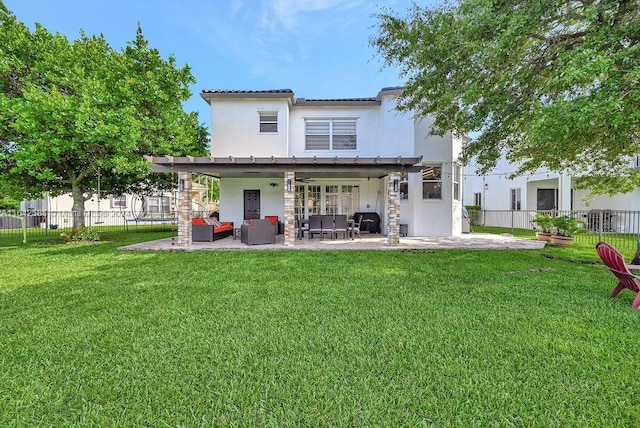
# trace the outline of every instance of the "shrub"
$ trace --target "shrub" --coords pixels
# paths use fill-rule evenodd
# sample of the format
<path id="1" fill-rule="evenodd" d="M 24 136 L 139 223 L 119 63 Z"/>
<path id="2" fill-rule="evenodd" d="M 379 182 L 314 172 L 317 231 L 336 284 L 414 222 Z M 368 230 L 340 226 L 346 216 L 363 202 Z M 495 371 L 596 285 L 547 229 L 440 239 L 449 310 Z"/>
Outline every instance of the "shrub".
<path id="1" fill-rule="evenodd" d="M 65 234 L 64 237 L 67 242 L 95 242 L 100 241 L 100 237 L 98 232 L 94 229 L 87 227 L 75 229 L 69 233 Z"/>
<path id="2" fill-rule="evenodd" d="M 469 215 L 470 223 L 472 225 L 479 225 L 481 206 L 479 205 L 464 205 L 467 210 Z"/>
<path id="3" fill-rule="evenodd" d="M 559 236 L 563 236 L 570 237 L 578 233 L 582 233 L 586 231 L 584 227 L 584 223 L 578 220 L 571 216 L 567 215 L 563 215 L 558 217 L 552 218 L 553 230 L 553 234 Z"/>
<path id="4" fill-rule="evenodd" d="M 538 213 L 532 218 L 531 222 L 539 228 L 541 232 L 547 233 L 551 232 L 554 225 L 554 220 L 549 213 Z"/>

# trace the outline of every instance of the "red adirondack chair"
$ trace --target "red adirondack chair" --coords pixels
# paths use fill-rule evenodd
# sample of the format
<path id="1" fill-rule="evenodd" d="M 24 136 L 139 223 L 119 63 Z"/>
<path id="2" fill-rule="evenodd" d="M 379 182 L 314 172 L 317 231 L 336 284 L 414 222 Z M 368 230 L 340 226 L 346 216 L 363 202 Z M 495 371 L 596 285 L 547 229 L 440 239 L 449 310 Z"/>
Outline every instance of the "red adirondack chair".
<path id="1" fill-rule="evenodd" d="M 634 275 L 629 271 L 628 266 L 625 262 L 623 256 L 613 247 L 607 243 L 603 242 L 598 242 L 596 245 L 596 249 L 600 257 L 604 263 L 617 278 L 618 278 L 619 282 L 612 292 L 611 297 L 615 297 L 622 290 L 626 288 L 638 294 L 633 302 L 632 307 L 636 309 L 640 308 L 640 278 Z"/>

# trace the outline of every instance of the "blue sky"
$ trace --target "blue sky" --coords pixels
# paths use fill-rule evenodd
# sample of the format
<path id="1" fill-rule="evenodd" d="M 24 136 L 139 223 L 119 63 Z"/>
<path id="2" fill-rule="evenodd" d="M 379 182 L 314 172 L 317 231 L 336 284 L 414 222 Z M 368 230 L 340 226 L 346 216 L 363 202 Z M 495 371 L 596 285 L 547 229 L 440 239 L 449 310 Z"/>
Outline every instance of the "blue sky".
<path id="1" fill-rule="evenodd" d="M 368 1 L 364 0 L 32 0 L 4 0 L 5 5 L 23 22 L 32 28 L 37 21 L 50 31 L 62 33 L 72 40 L 77 38 L 82 28 L 88 35 L 103 34 L 113 48 L 120 49 L 134 38 L 138 21 L 151 46 L 158 49 L 164 57 L 173 54 L 179 65 L 189 64 L 197 82 L 192 88 L 193 95 L 185 105 L 186 111 L 198 111 L 201 122 L 209 126 L 209 108 L 199 95 L 202 89 L 292 89 L 299 98 L 335 98 L 375 96 L 382 87 L 402 85 L 396 69 L 381 69 L 382 64 L 376 57 L 376 51 L 368 45 L 370 37 L 376 33 L 376 19 L 372 15 L 386 8 L 404 15 L 413 2 L 409 0 Z M 429 1 L 416 1 L 423 7 Z"/>

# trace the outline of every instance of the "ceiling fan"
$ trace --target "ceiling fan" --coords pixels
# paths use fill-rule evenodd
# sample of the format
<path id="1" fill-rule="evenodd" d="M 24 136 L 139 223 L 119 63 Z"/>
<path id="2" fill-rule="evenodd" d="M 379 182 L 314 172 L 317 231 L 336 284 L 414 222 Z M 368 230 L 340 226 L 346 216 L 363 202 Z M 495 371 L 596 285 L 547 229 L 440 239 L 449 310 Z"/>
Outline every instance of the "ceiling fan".
<path id="1" fill-rule="evenodd" d="M 296 177 L 295 180 L 297 182 L 304 183 L 315 182 L 315 180 L 314 179 L 301 177 L 300 178 Z"/>

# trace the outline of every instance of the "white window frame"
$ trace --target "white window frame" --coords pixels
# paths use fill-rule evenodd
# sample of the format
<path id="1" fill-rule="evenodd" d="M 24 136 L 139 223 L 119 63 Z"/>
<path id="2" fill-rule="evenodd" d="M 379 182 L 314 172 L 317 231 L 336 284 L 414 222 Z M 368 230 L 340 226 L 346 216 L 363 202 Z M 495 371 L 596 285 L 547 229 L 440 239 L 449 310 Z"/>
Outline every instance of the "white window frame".
<path id="1" fill-rule="evenodd" d="M 120 209 L 127 208 L 127 200 L 126 195 L 121 195 L 119 196 L 115 196 L 111 198 L 111 208 L 118 208 Z"/>
<path id="2" fill-rule="evenodd" d="M 442 162 L 437 164 L 424 164 L 422 172 L 422 200 L 442 200 L 443 198 L 442 183 L 443 185 L 442 174 Z M 425 184 L 433 185 L 433 190 L 438 191 L 432 197 L 430 192 L 425 192 Z M 425 175 L 429 174 L 429 171 L 433 171 L 433 178 L 425 179 Z"/>
<path id="3" fill-rule="evenodd" d="M 172 202 L 170 196 L 150 196 L 145 198 L 145 214 L 166 214 L 171 212 L 171 206 Z"/>
<path id="4" fill-rule="evenodd" d="M 351 216 L 360 209 L 360 184 L 349 182 L 321 182 L 312 184 L 301 184 L 296 186 L 297 192 L 296 203 L 297 214 L 299 218 L 308 218 L 309 215 L 328 214 L 344 214 Z"/>
<path id="5" fill-rule="evenodd" d="M 347 151 L 354 151 L 358 149 L 357 126 L 357 119 L 353 118 L 309 118 L 305 120 L 305 150 L 310 151 L 338 151 L 342 152 Z M 323 137 L 327 137 L 327 148 L 309 148 L 308 140 L 309 136 Z M 328 125 L 328 129 L 327 133 L 309 132 L 309 128 L 308 125 L 313 123 L 320 124 L 324 124 Z M 354 141 L 346 143 L 354 147 L 340 148 L 336 148 L 338 138 L 334 137 L 351 137 Z M 338 133 L 339 125 L 341 122 L 348 123 L 349 127 L 353 126 L 352 132 Z"/>
<path id="6" fill-rule="evenodd" d="M 510 206 L 512 211 L 520 211 L 521 209 L 521 188 L 511 188 L 510 191 Z"/>
<path id="7" fill-rule="evenodd" d="M 258 111 L 259 119 L 259 134 L 278 134 L 278 111 Z M 275 130 L 263 130 L 263 124 L 267 128 L 271 126 L 275 125 Z"/>
<path id="8" fill-rule="evenodd" d="M 456 202 L 461 200 L 461 174 L 462 168 L 460 164 L 454 162 L 453 167 L 452 182 L 453 194 L 453 198 Z"/>
<path id="9" fill-rule="evenodd" d="M 406 173 L 402 173 L 401 176 L 399 183 L 399 196 L 401 201 L 404 200 L 408 200 L 409 198 L 409 187 L 408 174 Z"/>

